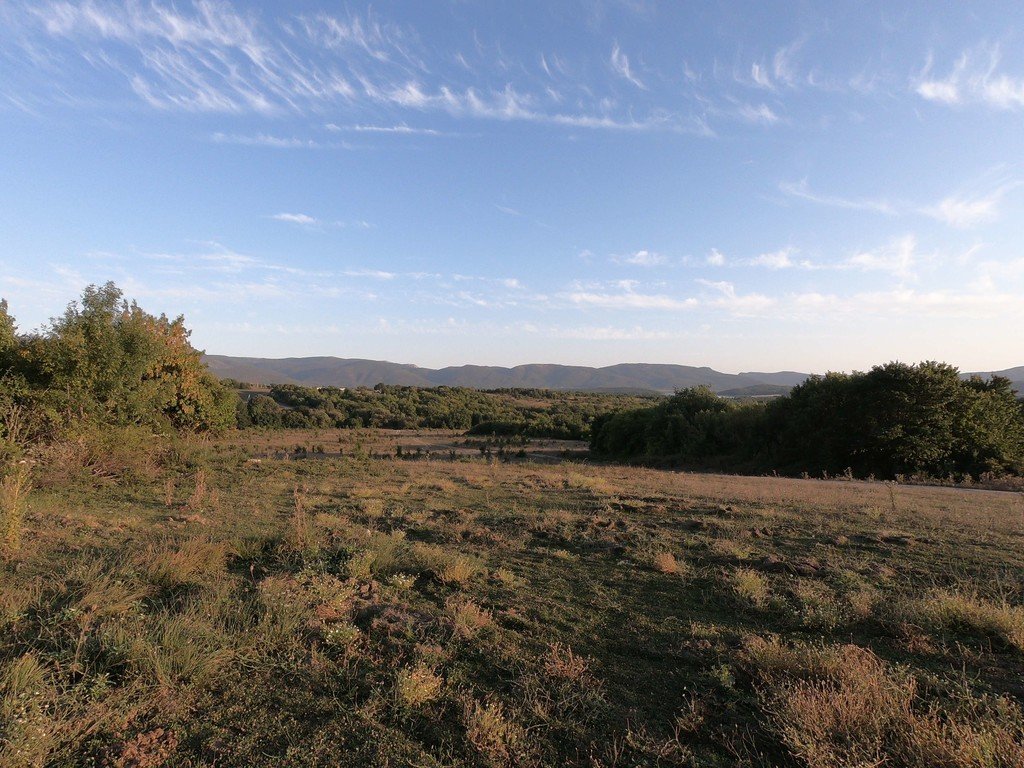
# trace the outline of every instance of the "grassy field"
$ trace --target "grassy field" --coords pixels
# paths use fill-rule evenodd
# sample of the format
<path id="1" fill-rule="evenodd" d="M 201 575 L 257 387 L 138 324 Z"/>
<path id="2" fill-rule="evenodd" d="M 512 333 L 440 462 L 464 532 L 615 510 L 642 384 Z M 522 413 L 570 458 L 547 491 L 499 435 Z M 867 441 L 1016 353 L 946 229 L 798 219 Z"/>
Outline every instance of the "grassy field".
<path id="1" fill-rule="evenodd" d="M 129 468 L 69 460 L 35 468 L 34 489 L 21 507 L 9 481 L 0 499 L 7 516 L 23 511 L 20 544 L 12 533 L 0 573 L 0 765 L 6 766 L 592 766 L 1024 766 L 1024 494 L 866 483 L 721 476 L 490 456 L 473 447 L 451 459 L 442 434 L 311 432 L 237 435 L 216 444 L 166 447 L 155 462 L 140 454 Z"/>

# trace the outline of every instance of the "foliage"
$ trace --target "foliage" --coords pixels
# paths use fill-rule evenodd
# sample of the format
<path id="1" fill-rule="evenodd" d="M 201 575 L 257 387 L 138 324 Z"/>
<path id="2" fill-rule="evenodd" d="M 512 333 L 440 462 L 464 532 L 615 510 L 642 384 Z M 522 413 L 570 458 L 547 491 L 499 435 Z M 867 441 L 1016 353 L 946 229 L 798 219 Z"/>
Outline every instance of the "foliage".
<path id="1" fill-rule="evenodd" d="M 619 458 L 663 458 L 709 466 L 751 470 L 893 478 L 899 475 L 979 477 L 985 474 L 1008 474 L 1024 472 L 1024 410 L 1008 380 L 998 377 L 963 380 L 955 367 L 933 361 L 914 365 L 892 362 L 865 373 L 814 375 L 789 394 L 767 403 L 739 403 L 721 398 L 703 388 L 684 390 L 655 407 L 619 413 L 597 420 L 590 441 L 595 454 Z"/>
<path id="2" fill-rule="evenodd" d="M 229 392 L 204 368 L 200 353 L 191 346 L 183 318 L 170 319 L 145 313 L 135 302 L 125 302 L 119 289 L 110 282 L 100 287 L 87 286 L 79 302 L 74 302 L 39 335 L 19 335 L 4 301 L 0 305 L 0 411 L 7 415 L 14 408 L 31 423 L 35 433 L 85 424 L 116 426 L 142 425 L 161 431 L 172 429 L 199 432 L 221 429 L 234 424 L 235 401 Z M 34 435 L 11 436 L 7 419 L 0 429 L 0 439 L 17 441 Z"/>
<path id="3" fill-rule="evenodd" d="M 293 428 L 314 427 L 320 428 L 457 429 L 476 435 L 543 437 L 562 439 L 584 439 L 589 435 L 591 422 L 601 414 L 652 402 L 649 397 L 527 389 L 512 389 L 483 391 L 460 387 L 442 387 L 429 388 L 380 384 L 372 388 L 312 388 L 293 385 L 273 386 L 268 394 L 245 393 L 245 408 L 239 408 L 236 422 L 239 427 Z"/>

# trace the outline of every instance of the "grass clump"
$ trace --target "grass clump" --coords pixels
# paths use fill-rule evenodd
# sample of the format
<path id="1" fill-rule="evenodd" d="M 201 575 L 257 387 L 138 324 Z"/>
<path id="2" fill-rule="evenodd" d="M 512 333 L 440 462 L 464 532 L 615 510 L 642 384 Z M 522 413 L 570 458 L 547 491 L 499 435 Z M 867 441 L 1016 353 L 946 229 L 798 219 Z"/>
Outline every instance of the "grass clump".
<path id="1" fill-rule="evenodd" d="M 732 590 L 740 599 L 757 607 L 763 607 L 768 601 L 770 594 L 770 589 L 768 581 L 763 575 L 754 569 L 746 568 L 737 568 L 732 572 L 731 579 Z"/>
<path id="2" fill-rule="evenodd" d="M 658 571 L 667 575 L 687 576 L 691 570 L 689 566 L 685 561 L 677 559 L 671 552 L 665 551 L 659 551 L 653 556 L 652 561 L 653 567 Z"/>
<path id="3" fill-rule="evenodd" d="M 397 705 L 402 709 L 416 709 L 436 700 L 440 697 L 443 687 L 443 680 L 433 669 L 421 664 L 412 667 L 400 670 L 396 673 L 395 680 L 394 693 Z"/>
<path id="4" fill-rule="evenodd" d="M 509 717 L 504 706 L 496 700 L 471 701 L 466 704 L 464 710 L 464 720 L 466 732 L 466 739 L 484 763 L 488 765 L 512 765 L 524 755 L 526 744 L 526 731 Z"/>
<path id="5" fill-rule="evenodd" d="M 472 638 L 492 623 L 492 614 L 468 598 L 449 598 L 446 604 L 446 611 L 458 636 L 465 638 Z"/>
<path id="6" fill-rule="evenodd" d="M 773 727 L 791 754 L 809 768 L 839 768 L 847 766 L 893 765 L 920 768 L 947 766 L 954 768 L 988 768 L 1020 766 L 1024 758 L 1020 713 L 1012 707 L 990 708 L 982 700 L 970 700 L 973 710 L 970 720 L 955 711 L 947 711 L 921 701 L 918 682 L 904 670 L 888 666 L 867 649 L 848 645 L 809 653 L 807 668 L 797 664 L 782 674 L 778 665 L 763 676 L 760 693 Z M 775 651 L 776 662 L 787 653 Z"/>
<path id="7" fill-rule="evenodd" d="M 1000 647 L 1024 651 L 1024 607 L 1010 604 L 1004 601 L 987 600 L 972 592 L 936 590 L 923 598 L 906 601 L 895 609 L 898 616 L 936 632 L 943 632 L 969 636 L 993 643 Z"/>
<path id="8" fill-rule="evenodd" d="M 190 539 L 178 544 L 168 541 L 149 546 L 135 558 L 135 564 L 146 580 L 160 589 L 171 591 L 196 587 L 213 580 L 224 571 L 228 547 L 222 542 L 214 542 L 198 539 Z"/>

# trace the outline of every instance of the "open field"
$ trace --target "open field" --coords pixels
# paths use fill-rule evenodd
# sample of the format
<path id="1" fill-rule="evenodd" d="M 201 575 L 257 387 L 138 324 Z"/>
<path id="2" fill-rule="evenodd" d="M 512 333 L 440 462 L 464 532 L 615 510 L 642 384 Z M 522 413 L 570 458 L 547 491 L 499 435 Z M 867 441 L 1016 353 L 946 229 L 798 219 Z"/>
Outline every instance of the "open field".
<path id="1" fill-rule="evenodd" d="M 157 462 L 141 461 L 119 482 L 116 467 L 82 476 L 70 466 L 38 469 L 27 504 L 20 548 L 0 566 L 0 764 L 7 766 L 393 766 L 558 765 L 1023 766 L 1024 757 L 1024 495 L 976 490 L 692 474 L 553 460 L 568 446 L 550 445 L 551 461 L 486 456 L 473 444 L 451 459 L 453 435 L 322 431 L 237 434 L 214 444 L 167 447 Z"/>

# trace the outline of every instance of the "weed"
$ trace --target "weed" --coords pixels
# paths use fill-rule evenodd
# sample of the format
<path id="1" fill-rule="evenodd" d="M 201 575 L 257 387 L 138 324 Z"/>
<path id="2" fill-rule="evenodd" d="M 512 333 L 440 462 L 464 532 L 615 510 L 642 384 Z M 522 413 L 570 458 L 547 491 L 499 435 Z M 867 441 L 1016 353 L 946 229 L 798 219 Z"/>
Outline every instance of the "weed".
<path id="1" fill-rule="evenodd" d="M 178 545 L 168 542 L 148 547 L 134 559 L 135 564 L 149 583 L 168 591 L 199 586 L 214 579 L 224 570 L 227 550 L 224 544 L 196 539 L 189 539 Z"/>

